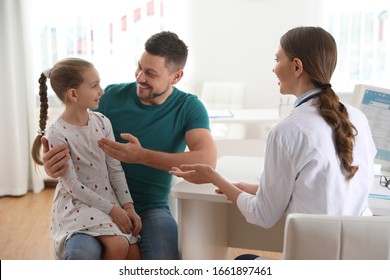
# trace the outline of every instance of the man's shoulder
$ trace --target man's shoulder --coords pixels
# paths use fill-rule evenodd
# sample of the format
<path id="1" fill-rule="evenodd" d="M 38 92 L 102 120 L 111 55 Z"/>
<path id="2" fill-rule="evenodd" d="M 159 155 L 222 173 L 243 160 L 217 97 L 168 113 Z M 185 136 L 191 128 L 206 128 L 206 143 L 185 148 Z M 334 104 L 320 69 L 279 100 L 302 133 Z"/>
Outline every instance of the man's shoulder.
<path id="1" fill-rule="evenodd" d="M 112 84 L 108 85 L 105 89 L 105 93 L 120 93 L 126 91 L 126 92 L 132 89 L 133 88 L 135 88 L 135 82 L 131 83 L 120 83 Z"/>
<path id="2" fill-rule="evenodd" d="M 175 89 L 175 95 L 176 95 L 178 99 L 184 100 L 186 102 L 190 102 L 201 103 L 197 95 L 190 93 L 185 92 L 176 88 Z"/>
<path id="3" fill-rule="evenodd" d="M 126 102 L 129 100 L 129 96 L 133 94 L 133 91 L 136 95 L 136 87 L 135 83 L 118 83 L 116 84 L 111 84 L 105 87 L 103 96 L 101 96 L 99 103 L 99 108 L 95 110 L 104 114 L 109 117 L 112 117 L 110 113 L 115 108 L 117 104 L 121 104 Z"/>

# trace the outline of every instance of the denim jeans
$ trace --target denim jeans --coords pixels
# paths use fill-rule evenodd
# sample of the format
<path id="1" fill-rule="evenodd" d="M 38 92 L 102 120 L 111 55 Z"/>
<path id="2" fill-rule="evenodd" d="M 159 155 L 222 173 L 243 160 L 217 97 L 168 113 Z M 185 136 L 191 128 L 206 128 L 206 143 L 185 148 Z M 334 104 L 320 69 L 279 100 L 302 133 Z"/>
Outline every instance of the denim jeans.
<path id="1" fill-rule="evenodd" d="M 178 245 L 178 233 L 177 224 L 167 207 L 164 208 L 159 208 L 151 209 L 139 214 L 142 222 L 141 238 L 140 247 L 143 259 L 148 260 L 179 260 Z M 66 251 L 65 260 L 96 260 L 100 259 L 103 251 L 103 246 L 97 238 L 84 234 L 79 233 L 73 235 L 66 243 Z"/>
<path id="2" fill-rule="evenodd" d="M 139 214 L 141 218 L 142 224 L 140 248 L 144 260 L 179 260 L 178 243 L 178 231 L 177 224 L 170 212 L 168 206 L 163 208 L 158 208 L 150 209 Z"/>
<path id="3" fill-rule="evenodd" d="M 104 249 L 100 241 L 95 237 L 82 233 L 78 233 L 73 235 L 67 240 L 66 245 L 66 249 L 65 260 L 100 260 Z"/>

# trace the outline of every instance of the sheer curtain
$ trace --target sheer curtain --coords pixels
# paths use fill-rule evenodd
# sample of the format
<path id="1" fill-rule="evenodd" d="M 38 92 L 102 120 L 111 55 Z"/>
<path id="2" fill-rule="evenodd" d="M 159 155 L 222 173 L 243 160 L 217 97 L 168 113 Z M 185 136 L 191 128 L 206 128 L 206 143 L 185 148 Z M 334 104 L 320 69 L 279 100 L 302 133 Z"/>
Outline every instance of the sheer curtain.
<path id="1" fill-rule="evenodd" d="M 28 18 L 25 13 L 27 1 L 21 0 L 0 0 L 0 88 L 0 165 L 0 196 L 9 195 L 16 196 L 26 194 L 28 191 L 39 192 L 44 188 L 42 171 L 36 170 L 31 158 L 30 153 L 31 145 L 37 129 L 37 120 L 38 112 L 36 108 L 35 91 L 36 86 L 32 82 L 32 64 L 29 62 L 34 55 L 28 52 L 30 45 L 26 27 L 28 23 Z"/>

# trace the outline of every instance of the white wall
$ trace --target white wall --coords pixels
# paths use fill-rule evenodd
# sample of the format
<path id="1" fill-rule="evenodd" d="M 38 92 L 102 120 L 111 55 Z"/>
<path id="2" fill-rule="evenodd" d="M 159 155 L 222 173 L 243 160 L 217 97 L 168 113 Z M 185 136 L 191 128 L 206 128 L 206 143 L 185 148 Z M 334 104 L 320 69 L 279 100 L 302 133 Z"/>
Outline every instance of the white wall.
<path id="1" fill-rule="evenodd" d="M 207 81 L 242 81 L 247 83 L 248 96 L 246 102 L 246 108 L 262 108 L 277 107 L 281 97 L 275 76 L 272 71 L 274 64 L 275 53 L 281 36 L 288 30 L 294 27 L 304 25 L 321 25 L 321 1 L 305 0 L 290 1 L 286 0 L 188 0 L 176 8 L 181 10 L 186 9 L 186 13 L 180 12 L 184 24 L 172 24 L 171 28 L 167 26 L 170 30 L 178 33 L 189 46 L 189 57 L 185 72 L 185 77 L 182 83 L 186 89 L 195 94 L 200 94 L 202 82 Z M 171 0 L 165 0 L 168 6 L 177 1 Z"/>

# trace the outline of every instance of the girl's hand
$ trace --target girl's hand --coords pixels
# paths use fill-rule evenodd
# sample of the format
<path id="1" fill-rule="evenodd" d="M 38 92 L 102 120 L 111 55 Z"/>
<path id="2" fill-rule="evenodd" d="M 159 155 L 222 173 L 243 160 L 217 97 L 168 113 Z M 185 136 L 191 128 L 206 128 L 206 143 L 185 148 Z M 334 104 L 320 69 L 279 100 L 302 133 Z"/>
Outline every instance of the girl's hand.
<path id="1" fill-rule="evenodd" d="M 136 212 L 132 203 L 129 203 L 123 206 L 131 222 L 132 226 L 132 234 L 136 236 L 137 235 L 139 234 L 142 228 L 142 224 L 141 219 L 137 213 Z"/>
<path id="2" fill-rule="evenodd" d="M 128 234 L 132 233 L 132 231 L 133 227 L 129 217 L 128 218 L 127 212 L 123 209 L 117 206 L 113 206 L 109 214 L 112 217 L 113 221 L 118 227 L 121 231 L 122 232 Z"/>

